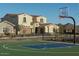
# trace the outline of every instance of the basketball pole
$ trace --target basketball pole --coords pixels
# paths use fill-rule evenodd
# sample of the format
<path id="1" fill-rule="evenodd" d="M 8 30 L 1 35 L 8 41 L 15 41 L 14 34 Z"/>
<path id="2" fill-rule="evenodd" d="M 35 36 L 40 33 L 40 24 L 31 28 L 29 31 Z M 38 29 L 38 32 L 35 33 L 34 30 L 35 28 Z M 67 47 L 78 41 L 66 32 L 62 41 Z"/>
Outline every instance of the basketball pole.
<path id="1" fill-rule="evenodd" d="M 74 31 L 74 37 L 73 42 L 75 45 L 76 38 L 75 27 L 76 23 L 74 18 L 70 16 L 58 16 L 61 18 L 69 18 L 73 20 L 74 24 L 74 29 L 73 27 Z"/>

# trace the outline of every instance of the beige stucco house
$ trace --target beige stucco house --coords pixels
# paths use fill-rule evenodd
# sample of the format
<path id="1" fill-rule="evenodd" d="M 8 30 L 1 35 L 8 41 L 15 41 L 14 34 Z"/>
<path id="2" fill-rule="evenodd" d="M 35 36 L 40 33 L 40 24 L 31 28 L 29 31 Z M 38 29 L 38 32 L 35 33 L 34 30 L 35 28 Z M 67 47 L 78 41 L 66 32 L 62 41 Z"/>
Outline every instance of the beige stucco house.
<path id="1" fill-rule="evenodd" d="M 47 23 L 47 18 L 43 16 L 37 15 L 33 15 L 23 13 L 19 14 L 6 14 L 2 19 L 2 21 L 8 20 L 6 21 L 10 22 L 15 25 L 16 30 L 16 34 L 39 34 L 40 33 L 41 35 L 41 29 L 43 29 L 45 33 L 54 33 L 54 29 L 57 30 L 58 30 L 58 26 L 54 24 L 51 24 Z"/>
<path id="2" fill-rule="evenodd" d="M 11 35 L 15 35 L 15 25 L 7 21 L 2 21 L 4 22 L 0 22 L 0 36 Z"/>
<path id="3" fill-rule="evenodd" d="M 58 33 L 59 31 L 59 26 L 56 25 L 51 23 L 43 23 L 45 24 L 40 24 L 41 27 L 45 28 L 45 33 L 52 34 Z"/>
<path id="4" fill-rule="evenodd" d="M 14 24 L 16 29 L 16 34 L 22 34 L 22 30 L 26 28 L 28 30 L 25 30 L 26 34 L 36 33 L 35 32 L 35 28 L 39 25 L 39 23 L 46 23 L 46 19 L 47 20 L 45 17 L 41 16 L 31 15 L 23 13 L 19 14 L 6 14 L 2 19 L 2 21 L 6 20 Z M 38 25 L 36 24 L 38 23 Z"/>

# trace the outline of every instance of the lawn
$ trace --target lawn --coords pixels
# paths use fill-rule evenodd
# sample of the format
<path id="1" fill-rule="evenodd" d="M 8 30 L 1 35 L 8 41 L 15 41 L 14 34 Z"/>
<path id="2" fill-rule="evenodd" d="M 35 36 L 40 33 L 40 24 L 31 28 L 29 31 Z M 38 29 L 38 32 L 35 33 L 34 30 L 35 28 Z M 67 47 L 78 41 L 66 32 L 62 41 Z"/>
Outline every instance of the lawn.
<path id="1" fill-rule="evenodd" d="M 58 48 L 53 48 L 41 49 L 27 48 L 21 47 L 24 45 L 34 44 L 38 44 L 47 42 L 49 41 L 45 41 L 31 40 L 1 40 L 0 43 L 0 56 L 79 56 L 79 46 L 70 47 Z M 52 43 L 53 43 L 53 42 L 52 41 Z"/>

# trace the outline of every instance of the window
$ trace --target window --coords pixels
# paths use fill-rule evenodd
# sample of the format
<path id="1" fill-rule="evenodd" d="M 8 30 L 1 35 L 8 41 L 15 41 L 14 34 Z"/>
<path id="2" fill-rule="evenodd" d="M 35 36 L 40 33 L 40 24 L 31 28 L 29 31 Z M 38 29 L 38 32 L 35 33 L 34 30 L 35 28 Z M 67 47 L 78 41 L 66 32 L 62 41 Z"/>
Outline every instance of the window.
<path id="1" fill-rule="evenodd" d="M 57 29 L 53 28 L 53 32 L 57 33 Z"/>
<path id="2" fill-rule="evenodd" d="M 31 18 L 33 19 L 33 23 L 37 23 L 37 18 L 35 17 Z"/>
<path id="3" fill-rule="evenodd" d="M 8 31 L 9 33 L 9 28 L 3 28 L 3 32 L 7 33 Z"/>
<path id="4" fill-rule="evenodd" d="M 23 20 L 23 22 L 26 22 L 26 17 L 24 17 Z"/>
<path id="5" fill-rule="evenodd" d="M 55 32 L 55 28 L 53 28 L 53 32 Z"/>
<path id="6" fill-rule="evenodd" d="M 43 19 L 41 17 L 40 22 L 44 23 L 43 22 Z"/>

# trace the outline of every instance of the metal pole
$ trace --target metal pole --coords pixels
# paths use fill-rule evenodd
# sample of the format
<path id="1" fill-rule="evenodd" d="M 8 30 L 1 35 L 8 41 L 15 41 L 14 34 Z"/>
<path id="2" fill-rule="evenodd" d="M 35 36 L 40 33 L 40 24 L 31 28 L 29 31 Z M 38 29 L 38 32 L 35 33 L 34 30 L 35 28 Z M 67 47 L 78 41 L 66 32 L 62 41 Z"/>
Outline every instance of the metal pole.
<path id="1" fill-rule="evenodd" d="M 75 45 L 76 38 L 75 27 L 76 23 L 74 18 L 70 16 L 59 16 L 62 18 L 71 18 L 73 20 L 74 24 L 74 37 L 73 42 Z"/>
<path id="2" fill-rule="evenodd" d="M 76 23 L 74 18 L 72 17 L 70 18 L 73 20 L 74 24 L 74 43 L 75 45 L 76 36 L 75 29 L 75 25 Z"/>

